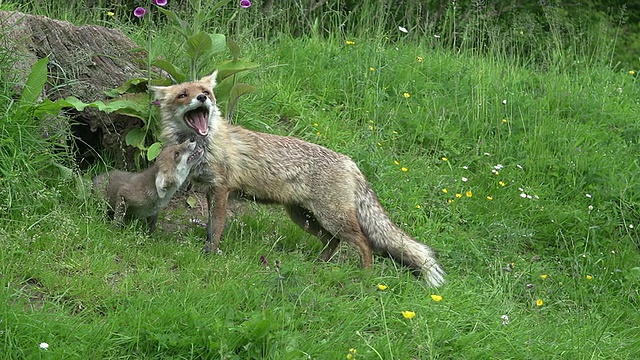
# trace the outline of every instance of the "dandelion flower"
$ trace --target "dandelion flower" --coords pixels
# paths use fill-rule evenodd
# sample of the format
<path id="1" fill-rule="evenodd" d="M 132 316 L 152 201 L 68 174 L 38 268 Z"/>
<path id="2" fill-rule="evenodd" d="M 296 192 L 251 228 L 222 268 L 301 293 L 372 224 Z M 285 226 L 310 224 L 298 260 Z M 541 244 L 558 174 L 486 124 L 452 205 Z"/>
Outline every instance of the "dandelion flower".
<path id="1" fill-rule="evenodd" d="M 423 62 L 423 57 L 419 56 L 417 56 L 416 59 L 417 62 Z"/>
<path id="2" fill-rule="evenodd" d="M 630 75 L 634 75 L 637 73 L 633 70 L 630 70 L 629 73 Z"/>
<path id="3" fill-rule="evenodd" d="M 141 18 L 146 14 L 147 10 L 143 7 L 136 7 L 134 10 L 133 14 L 138 18 Z"/>
<path id="4" fill-rule="evenodd" d="M 448 193 L 448 189 L 444 188 L 442 190 L 443 193 Z"/>
<path id="5" fill-rule="evenodd" d="M 407 172 L 408 170 L 408 168 L 404 167 L 402 167 L 401 170 L 403 172 Z"/>
<path id="6" fill-rule="evenodd" d="M 468 197 L 472 197 L 473 195 L 472 191 L 470 190 L 468 191 L 467 191 L 465 195 Z"/>
<path id="7" fill-rule="evenodd" d="M 434 294 L 430 295 L 430 297 L 436 302 L 438 302 L 442 300 L 443 298 L 442 296 Z"/>
<path id="8" fill-rule="evenodd" d="M 486 197 L 488 201 L 492 201 L 493 199 L 493 197 L 492 196 L 488 196 Z"/>
<path id="9" fill-rule="evenodd" d="M 415 317 L 416 313 L 412 311 L 402 311 L 402 314 L 405 319 L 413 319 L 411 318 Z"/>
<path id="10" fill-rule="evenodd" d="M 346 41 L 346 45 L 354 45 L 355 43 L 354 41 L 348 40 Z"/>
<path id="11" fill-rule="evenodd" d="M 383 284 L 378 284 L 377 286 L 378 290 L 384 291 L 385 290 L 389 287 Z"/>
<path id="12" fill-rule="evenodd" d="M 42 349 L 47 350 L 49 348 L 49 344 L 45 342 L 41 342 L 39 345 L 39 348 Z"/>
<path id="13" fill-rule="evenodd" d="M 410 93 L 406 92 L 404 92 L 403 95 L 404 98 L 409 98 L 411 96 Z"/>
<path id="14" fill-rule="evenodd" d="M 594 277 L 590 275 L 586 275 L 586 279 L 588 280 L 592 280 L 593 278 Z"/>
<path id="15" fill-rule="evenodd" d="M 543 280 L 548 278 L 548 275 L 547 274 L 544 274 L 540 275 L 540 278 L 543 279 Z"/>
<path id="16" fill-rule="evenodd" d="M 248 8 L 252 6 L 252 3 L 248 0 L 241 0 L 239 6 L 244 9 Z M 165 2 L 166 4 L 166 1 Z"/>
<path id="17" fill-rule="evenodd" d="M 542 306 L 544 302 L 543 301 L 542 299 L 537 299 L 536 302 L 536 306 Z"/>

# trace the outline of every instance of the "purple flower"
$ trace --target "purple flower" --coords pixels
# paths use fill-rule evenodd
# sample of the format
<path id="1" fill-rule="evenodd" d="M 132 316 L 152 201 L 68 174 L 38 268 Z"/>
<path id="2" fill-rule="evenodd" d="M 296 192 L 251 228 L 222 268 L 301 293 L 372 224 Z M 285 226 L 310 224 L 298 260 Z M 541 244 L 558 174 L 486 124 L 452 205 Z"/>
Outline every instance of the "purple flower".
<path id="1" fill-rule="evenodd" d="M 251 1 L 247 0 L 241 0 L 240 3 L 240 7 L 245 9 L 251 7 L 252 5 Z"/>
<path id="2" fill-rule="evenodd" d="M 161 7 L 167 5 L 168 0 L 153 0 L 152 2 L 156 5 Z"/>
<path id="3" fill-rule="evenodd" d="M 133 13 L 137 18 L 141 18 L 145 15 L 147 11 L 145 8 L 141 7 L 136 7 L 138 8 L 135 8 Z"/>

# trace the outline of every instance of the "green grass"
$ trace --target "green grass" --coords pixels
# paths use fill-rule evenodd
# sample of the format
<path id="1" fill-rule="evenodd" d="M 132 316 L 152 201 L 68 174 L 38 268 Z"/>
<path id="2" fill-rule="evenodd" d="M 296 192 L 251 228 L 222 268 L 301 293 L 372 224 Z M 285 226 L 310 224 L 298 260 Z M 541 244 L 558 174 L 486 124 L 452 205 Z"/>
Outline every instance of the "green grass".
<path id="1" fill-rule="evenodd" d="M 230 222 L 218 256 L 201 254 L 205 230 L 189 223 L 183 210 L 172 215 L 180 228 L 161 224 L 158 232 L 149 238 L 139 224 L 117 229 L 106 221 L 95 200 L 79 201 L 73 183 L 42 171 L 51 160 L 64 162 L 64 151 L 39 138 L 31 119 L 17 117 L 7 86 L 2 100 L 0 204 L 0 347 L 6 358 L 105 358 L 344 359 L 353 347 L 356 359 L 499 358 L 629 359 L 640 353 L 640 263 L 639 212 L 640 92 L 635 76 L 591 60 L 584 66 L 566 67 L 566 59 L 577 57 L 570 49 L 560 49 L 543 65 L 510 60 L 501 49 L 483 55 L 412 42 L 393 43 L 372 33 L 370 37 L 296 38 L 282 36 L 276 41 L 252 41 L 243 46 L 244 56 L 263 65 L 245 79 L 259 90 L 241 100 L 234 121 L 253 130 L 296 136 L 352 156 L 364 172 L 394 221 L 408 232 L 437 249 L 449 282 L 441 289 L 430 289 L 392 261 L 377 257 L 373 271 L 362 271 L 355 250 L 343 245 L 333 263 L 316 263 L 320 243 L 294 226 L 278 208 L 249 204 Z M 417 316 L 407 321 L 400 312 L 412 310 Z M 49 350 L 38 349 L 41 342 L 49 343 Z"/>

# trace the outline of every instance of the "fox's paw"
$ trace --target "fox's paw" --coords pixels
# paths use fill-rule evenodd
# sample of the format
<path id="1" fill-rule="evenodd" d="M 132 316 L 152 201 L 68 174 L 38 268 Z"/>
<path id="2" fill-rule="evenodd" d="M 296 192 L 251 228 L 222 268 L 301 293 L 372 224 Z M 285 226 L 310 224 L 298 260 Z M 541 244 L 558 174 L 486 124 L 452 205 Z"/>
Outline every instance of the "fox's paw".
<path id="1" fill-rule="evenodd" d="M 203 248 L 202 251 L 206 254 L 215 253 L 218 255 L 222 255 L 223 253 L 221 249 L 217 248 L 213 249 L 211 245 L 210 244 L 206 244 Z"/>

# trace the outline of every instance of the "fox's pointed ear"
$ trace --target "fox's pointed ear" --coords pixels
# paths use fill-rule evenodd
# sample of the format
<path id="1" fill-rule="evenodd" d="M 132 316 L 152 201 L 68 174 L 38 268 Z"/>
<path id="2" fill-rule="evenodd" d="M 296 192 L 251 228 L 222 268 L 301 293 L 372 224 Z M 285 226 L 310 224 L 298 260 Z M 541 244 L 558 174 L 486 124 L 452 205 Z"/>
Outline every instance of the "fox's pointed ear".
<path id="1" fill-rule="evenodd" d="M 159 86 L 150 86 L 149 89 L 154 92 L 156 100 L 162 100 L 164 99 L 166 95 L 166 91 L 168 88 L 169 87 Z"/>
<path id="2" fill-rule="evenodd" d="M 167 182 L 163 173 L 162 172 L 158 172 L 155 183 L 157 192 L 159 198 L 164 198 L 166 195 L 167 191 L 167 187 L 168 187 L 166 183 Z"/>
<path id="3" fill-rule="evenodd" d="M 212 74 L 202 78 L 200 81 L 209 83 L 212 89 L 217 85 L 217 80 L 218 70 L 216 69 Z"/>

